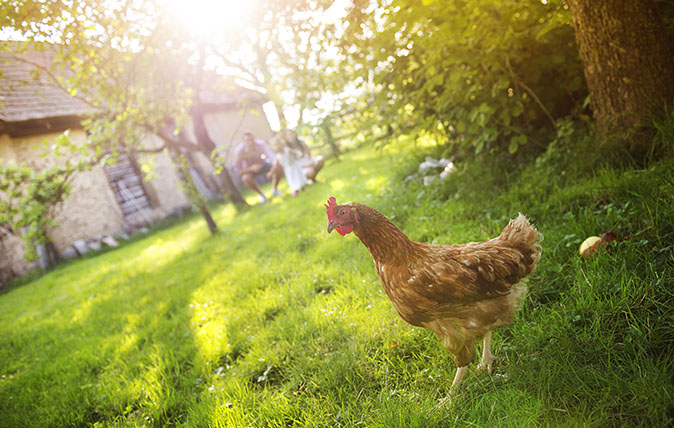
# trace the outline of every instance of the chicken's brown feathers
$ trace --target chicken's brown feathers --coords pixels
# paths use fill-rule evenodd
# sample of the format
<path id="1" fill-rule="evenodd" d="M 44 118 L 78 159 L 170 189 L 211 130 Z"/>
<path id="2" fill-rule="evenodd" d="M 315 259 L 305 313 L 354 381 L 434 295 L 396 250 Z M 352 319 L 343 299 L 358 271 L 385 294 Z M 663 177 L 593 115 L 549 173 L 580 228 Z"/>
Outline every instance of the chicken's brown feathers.
<path id="1" fill-rule="evenodd" d="M 460 368 L 469 363 L 473 356 L 474 343 L 491 330 L 511 324 L 526 292 L 526 287 L 521 281 L 534 271 L 541 256 L 541 236 L 522 214 L 510 221 L 498 237 L 486 241 L 452 245 L 435 245 L 412 241 L 381 213 L 365 205 L 350 202 L 334 207 L 340 210 L 344 207 L 358 215 L 359 221 L 340 221 L 338 229 L 346 227 L 354 232 L 371 253 L 384 290 L 401 317 L 411 324 L 428 328 L 436 334 L 448 350 L 455 355 L 455 362 Z M 328 231 L 337 226 L 336 219 L 330 219 Z M 331 202 L 326 207 L 330 210 Z"/>
<path id="2" fill-rule="evenodd" d="M 413 242 L 381 213 L 365 205 L 353 202 L 348 204 L 358 210 L 361 221 L 354 231 L 371 253 L 384 290 L 402 317 L 411 324 L 421 325 L 447 313 L 451 309 L 456 310 L 456 305 L 468 305 L 481 300 L 507 296 L 522 279 L 533 272 L 540 257 L 539 233 L 521 214 L 506 226 L 499 237 L 487 241 L 452 245 L 438 245 Z"/>

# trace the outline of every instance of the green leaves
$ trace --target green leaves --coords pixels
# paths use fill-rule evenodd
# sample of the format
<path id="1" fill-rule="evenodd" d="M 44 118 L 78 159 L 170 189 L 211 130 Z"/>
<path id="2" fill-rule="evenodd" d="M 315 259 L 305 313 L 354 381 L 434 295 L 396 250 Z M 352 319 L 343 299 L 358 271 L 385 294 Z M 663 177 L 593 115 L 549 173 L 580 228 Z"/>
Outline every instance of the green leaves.
<path id="1" fill-rule="evenodd" d="M 457 0 L 437 1 L 398 0 L 389 5 L 378 3 L 378 8 L 374 9 L 365 4 L 353 9 L 349 16 L 349 25 L 341 45 L 344 54 L 370 72 L 370 80 L 361 87 L 368 92 L 375 90 L 378 95 L 377 112 L 380 123 L 397 123 L 402 116 L 430 133 L 445 133 L 459 145 L 480 152 L 484 150 L 516 152 L 529 140 L 543 137 L 548 141 L 554 138 L 554 120 L 579 110 L 585 91 L 580 63 L 577 55 L 572 27 L 563 1 L 552 0 L 544 4 L 537 0 L 497 2 L 493 0 L 477 0 L 466 2 Z"/>
<path id="2" fill-rule="evenodd" d="M 46 141 L 43 145 L 45 150 L 43 157 L 51 158 L 53 166 L 39 172 L 24 163 L 3 162 L 0 166 L 0 226 L 22 238 L 26 244 L 25 258 L 32 260 L 37 258 L 36 247 L 49 241 L 49 232 L 56 224 L 53 219 L 53 210 L 68 197 L 71 191 L 69 180 L 76 173 L 85 169 L 88 165 L 86 158 L 81 156 L 81 148 L 72 143 L 66 131 L 50 143 Z"/>
<path id="3" fill-rule="evenodd" d="M 510 143 L 508 149 L 509 153 L 512 154 L 516 153 L 519 147 L 527 143 L 528 139 L 526 135 L 519 135 L 510 139 Z"/>

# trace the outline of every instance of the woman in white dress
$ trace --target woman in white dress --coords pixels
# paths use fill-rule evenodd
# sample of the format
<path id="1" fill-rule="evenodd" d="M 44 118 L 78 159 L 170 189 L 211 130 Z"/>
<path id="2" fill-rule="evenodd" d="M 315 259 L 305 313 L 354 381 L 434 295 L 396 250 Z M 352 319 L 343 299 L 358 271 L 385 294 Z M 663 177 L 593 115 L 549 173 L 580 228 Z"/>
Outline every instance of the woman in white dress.
<path id="1" fill-rule="evenodd" d="M 303 169 L 306 177 L 309 182 L 316 182 L 316 176 L 323 166 L 325 161 L 323 157 L 319 155 L 317 156 L 312 156 L 308 147 L 298 136 L 296 132 L 290 129 L 286 129 L 281 135 L 281 139 L 285 141 L 292 149 L 299 150 L 301 154 L 299 162 Z"/>
<path id="2" fill-rule="evenodd" d="M 279 162 L 283 168 L 284 174 L 293 196 L 297 195 L 299 191 L 304 190 L 304 188 L 307 184 L 307 178 L 301 165 L 300 160 L 302 157 L 302 152 L 294 148 L 282 138 L 274 138 L 272 141 L 272 146 L 277 155 L 274 160 Z"/>

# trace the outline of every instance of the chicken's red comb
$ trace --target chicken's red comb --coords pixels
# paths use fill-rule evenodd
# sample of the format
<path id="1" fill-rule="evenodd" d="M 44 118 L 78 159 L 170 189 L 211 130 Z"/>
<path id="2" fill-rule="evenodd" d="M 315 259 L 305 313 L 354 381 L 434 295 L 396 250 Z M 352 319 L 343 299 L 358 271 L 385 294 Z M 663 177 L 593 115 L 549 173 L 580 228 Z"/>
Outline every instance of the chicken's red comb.
<path id="1" fill-rule="evenodd" d="M 337 207 L 336 198 L 333 196 L 328 199 L 328 203 L 326 204 L 325 204 L 327 216 L 329 221 L 332 220 L 332 219 L 336 212 Z"/>

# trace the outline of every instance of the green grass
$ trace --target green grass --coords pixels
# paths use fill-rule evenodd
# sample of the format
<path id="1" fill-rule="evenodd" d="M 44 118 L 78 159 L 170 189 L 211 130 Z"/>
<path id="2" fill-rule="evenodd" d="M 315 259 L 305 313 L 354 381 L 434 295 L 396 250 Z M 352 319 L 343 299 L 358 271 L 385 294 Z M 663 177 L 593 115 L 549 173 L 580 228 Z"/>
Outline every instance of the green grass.
<path id="1" fill-rule="evenodd" d="M 308 192 L 236 213 L 228 204 L 213 208 L 221 233 L 211 238 L 201 217 L 193 216 L 115 250 L 64 265 L 43 276 L 0 294 L 0 427 L 127 426 L 264 427 L 389 427 L 668 426 L 674 422 L 674 206 L 674 166 L 670 160 L 641 171 L 601 169 L 589 177 L 559 175 L 553 168 L 531 168 L 510 178 L 474 167 L 457 173 L 450 181 L 426 189 L 416 181 L 401 185 L 415 160 L 438 149 L 403 142 L 378 150 L 368 148 L 348 153 L 342 162 L 328 165 Z M 381 290 L 368 253 L 355 236 L 327 235 L 323 202 L 333 194 L 339 201 L 358 200 L 383 211 L 414 239 L 451 243 L 492 237 L 519 211 L 529 215 L 545 236 L 543 259 L 529 283 L 530 293 L 513 326 L 495 333 L 495 354 L 504 357 L 491 377 L 472 368 L 452 406 L 437 410 L 436 401 L 447 394 L 455 368 L 451 357 L 429 331 L 412 327 L 401 321 Z M 576 249 L 584 237 L 609 230 L 631 236 L 588 260 L 579 260 Z"/>

